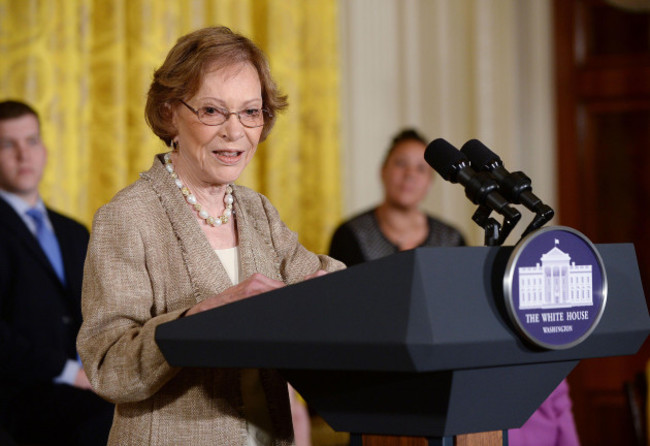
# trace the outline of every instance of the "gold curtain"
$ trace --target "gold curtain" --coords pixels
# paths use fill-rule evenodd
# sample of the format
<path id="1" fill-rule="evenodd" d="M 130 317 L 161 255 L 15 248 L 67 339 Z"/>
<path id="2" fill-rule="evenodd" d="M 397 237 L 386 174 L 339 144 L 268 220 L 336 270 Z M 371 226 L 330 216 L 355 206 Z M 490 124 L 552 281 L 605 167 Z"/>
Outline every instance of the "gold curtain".
<path id="1" fill-rule="evenodd" d="M 319 252 L 325 252 L 331 232 L 340 218 L 338 88 L 337 0 L 0 0 L 0 98 L 24 99 L 41 113 L 43 136 L 49 151 L 49 160 L 41 190 L 44 200 L 50 205 L 90 225 L 94 212 L 119 190 L 136 179 L 139 172 L 149 168 L 154 154 L 166 149 L 147 127 L 143 115 L 146 94 L 152 75 L 178 37 L 197 28 L 213 25 L 225 25 L 252 38 L 269 56 L 272 71 L 279 85 L 289 96 L 290 105 L 239 181 L 269 197 L 289 227 L 296 231 L 307 248 Z"/>

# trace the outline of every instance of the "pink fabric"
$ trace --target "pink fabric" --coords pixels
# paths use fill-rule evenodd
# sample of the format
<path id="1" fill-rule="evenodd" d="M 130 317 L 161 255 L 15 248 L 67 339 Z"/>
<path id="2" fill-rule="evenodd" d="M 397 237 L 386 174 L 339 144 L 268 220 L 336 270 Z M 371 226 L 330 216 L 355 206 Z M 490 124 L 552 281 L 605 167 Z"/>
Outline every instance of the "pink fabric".
<path id="1" fill-rule="evenodd" d="M 521 428 L 508 430 L 509 446 L 580 446 L 571 408 L 572 407 L 567 380 L 563 380 L 560 384 L 541 405 Z"/>

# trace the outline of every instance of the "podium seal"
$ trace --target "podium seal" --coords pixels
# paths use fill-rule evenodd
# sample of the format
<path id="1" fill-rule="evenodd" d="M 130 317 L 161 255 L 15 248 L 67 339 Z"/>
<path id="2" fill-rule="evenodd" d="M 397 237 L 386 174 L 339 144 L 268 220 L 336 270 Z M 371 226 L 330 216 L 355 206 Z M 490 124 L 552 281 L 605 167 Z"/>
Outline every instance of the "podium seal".
<path id="1" fill-rule="evenodd" d="M 571 228 L 560 226 L 538 229 L 520 241 L 513 251 L 508 262 L 503 281 L 506 308 L 511 319 L 524 338 L 540 347 L 557 350 L 570 348 L 584 341 L 596 328 L 604 311 L 607 297 L 607 280 L 603 262 L 595 246 L 581 233 Z"/>

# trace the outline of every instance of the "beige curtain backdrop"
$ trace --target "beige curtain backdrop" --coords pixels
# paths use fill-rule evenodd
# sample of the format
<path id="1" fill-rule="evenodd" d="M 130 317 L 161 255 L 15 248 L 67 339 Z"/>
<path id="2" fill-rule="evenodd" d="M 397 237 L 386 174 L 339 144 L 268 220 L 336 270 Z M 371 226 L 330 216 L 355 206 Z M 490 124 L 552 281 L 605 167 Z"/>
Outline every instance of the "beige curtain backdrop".
<path id="1" fill-rule="evenodd" d="M 40 192 L 47 203 L 89 225 L 96 209 L 150 166 L 154 154 L 166 150 L 146 125 L 143 114 L 146 93 L 153 73 L 178 37 L 197 28 L 213 25 L 225 25 L 250 37 L 267 52 L 276 81 L 289 96 L 290 108 L 278 121 L 268 140 L 262 144 L 240 183 L 266 194 L 276 206 L 284 219 L 309 249 L 323 253 L 335 223 L 340 219 L 340 206 L 338 93 L 339 85 L 337 14 L 338 2 L 331 0 L 0 0 L 0 98 L 13 98 L 28 101 L 40 112 L 44 137 L 49 150 L 49 162 Z"/>
<path id="2" fill-rule="evenodd" d="M 533 190 L 543 201 L 555 208 L 555 135 L 553 115 L 551 0 L 340 0 L 341 46 L 342 163 L 345 195 L 344 218 L 380 202 L 383 196 L 379 176 L 380 163 L 392 135 L 403 126 L 416 126 L 431 140 L 441 136 L 459 148 L 469 139 L 476 138 L 498 153 L 510 171 L 524 171 L 533 179 Z M 460 228 L 472 244 L 483 245 L 484 232 L 470 219 L 476 207 L 466 199 L 461 185 L 448 183 L 438 177 L 424 205 L 425 209 Z M 505 244 L 514 244 L 533 216 L 524 209 L 520 209 L 522 219 Z"/>

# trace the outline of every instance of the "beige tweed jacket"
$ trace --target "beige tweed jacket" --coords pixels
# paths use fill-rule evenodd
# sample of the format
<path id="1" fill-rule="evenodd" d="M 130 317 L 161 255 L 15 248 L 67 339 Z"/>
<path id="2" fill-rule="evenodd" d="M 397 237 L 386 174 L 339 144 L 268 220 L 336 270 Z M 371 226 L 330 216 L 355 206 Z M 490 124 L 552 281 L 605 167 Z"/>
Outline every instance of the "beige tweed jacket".
<path id="1" fill-rule="evenodd" d="M 163 445 L 245 445 L 247 433 L 240 383 L 240 369 L 173 368 L 165 361 L 153 337 L 158 325 L 177 318 L 193 305 L 232 286 L 230 279 L 200 228 L 195 217 L 163 165 L 159 154 L 148 172 L 142 173 L 140 179 L 120 192 L 96 213 L 84 273 L 82 308 L 84 321 L 77 340 L 78 350 L 93 388 L 104 398 L 117 404 L 109 444 L 122 446 Z M 342 262 L 307 251 L 281 220 L 276 210 L 264 196 L 244 187 L 235 186 L 233 192 L 240 253 L 241 277 L 245 278 L 257 272 L 291 285 L 319 269 L 332 271 L 344 268 Z M 260 374 L 274 429 L 275 445 L 294 444 L 286 384 L 275 371 L 263 370 Z"/>

